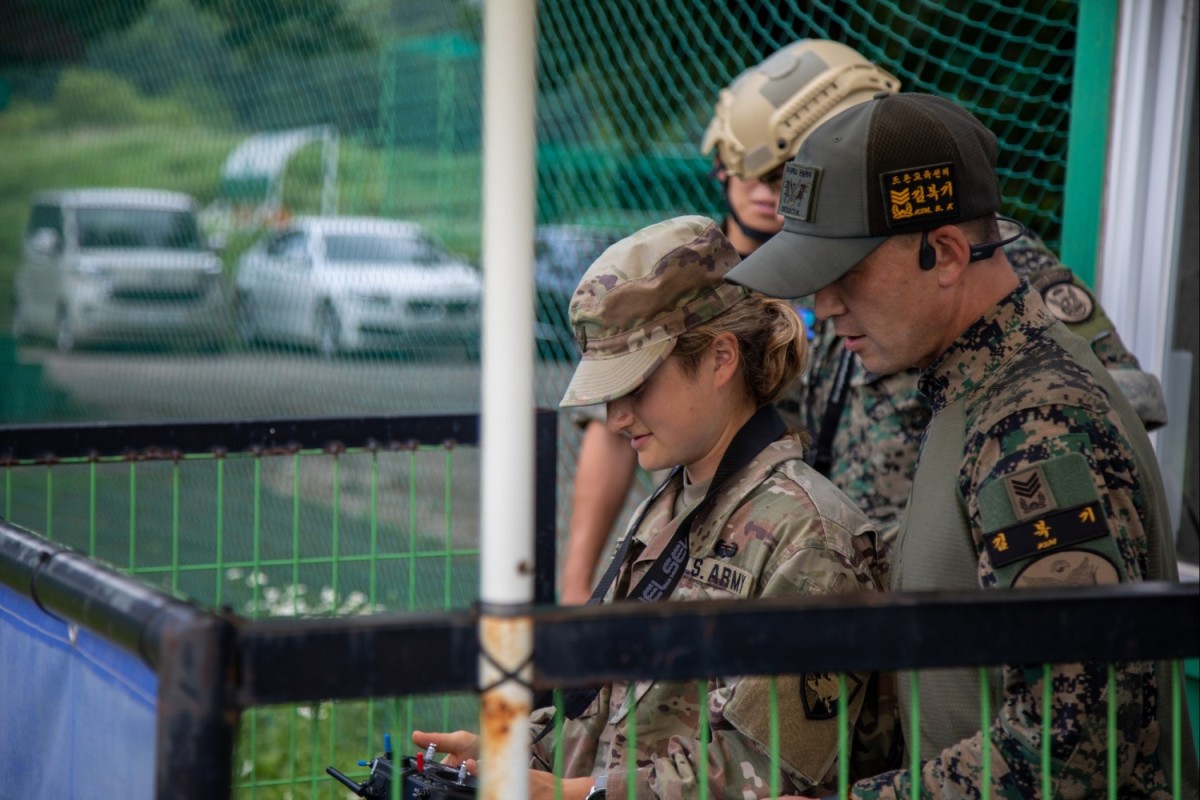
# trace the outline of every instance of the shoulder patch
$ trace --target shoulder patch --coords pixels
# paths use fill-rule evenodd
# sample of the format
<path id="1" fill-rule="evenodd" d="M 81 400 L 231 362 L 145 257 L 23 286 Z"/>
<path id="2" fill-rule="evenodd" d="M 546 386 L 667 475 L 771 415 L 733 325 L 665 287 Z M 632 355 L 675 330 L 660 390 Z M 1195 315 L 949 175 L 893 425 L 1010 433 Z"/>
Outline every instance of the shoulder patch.
<path id="1" fill-rule="evenodd" d="M 1083 506 L 1099 500 L 1091 469 L 1086 459 L 1079 452 L 1021 465 L 1011 473 L 990 480 L 982 485 L 977 495 L 983 533 L 989 534 L 1055 511 Z"/>
<path id="2" fill-rule="evenodd" d="M 1069 280 L 1053 284 L 1041 289 L 1042 298 L 1046 306 L 1056 318 L 1067 324 L 1077 324 L 1085 321 L 1092 316 L 1095 306 L 1092 296 L 1082 287 Z"/>
<path id="3" fill-rule="evenodd" d="M 1012 584 L 1014 588 L 1040 588 L 1079 587 L 1099 585 L 1110 585 L 1120 583 L 1119 572 L 1112 562 L 1101 554 L 1088 550 L 1065 550 L 1033 560 L 1020 571 Z"/>
<path id="4" fill-rule="evenodd" d="M 800 684 L 801 695 L 806 717 L 815 720 L 825 720 L 835 718 L 838 712 L 839 688 L 837 674 L 832 672 L 810 672 L 803 675 Z M 848 708 L 862 686 L 862 681 L 852 673 L 844 673 L 846 682 L 846 702 Z"/>

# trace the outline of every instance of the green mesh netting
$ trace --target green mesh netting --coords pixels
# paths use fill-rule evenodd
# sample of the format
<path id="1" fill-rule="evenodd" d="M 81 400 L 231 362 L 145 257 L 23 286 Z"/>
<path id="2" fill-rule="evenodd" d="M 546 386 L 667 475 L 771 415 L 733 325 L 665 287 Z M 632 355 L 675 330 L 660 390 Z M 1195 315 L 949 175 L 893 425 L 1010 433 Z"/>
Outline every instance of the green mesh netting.
<path id="1" fill-rule="evenodd" d="M 347 276 L 305 289 L 319 258 L 284 235 L 302 217 L 363 216 L 417 222 L 434 254 L 422 268 L 431 273 L 444 261 L 476 271 L 481 258 L 481 4 L 464 0 L 113 0 L 16 0 L 0 20 L 0 370 L 0 424 L 65 420 L 182 419 L 471 412 L 479 406 L 479 345 L 469 275 L 450 302 L 419 293 L 413 273 L 369 285 Z M 972 0 L 959 3 L 803 0 L 723 3 L 545 0 L 539 4 L 537 159 L 537 337 L 526 345 L 538 354 L 537 401 L 555 406 L 575 356 L 565 319 L 566 297 L 592 256 L 610 240 L 673 213 L 721 214 L 721 195 L 698 145 L 719 90 L 743 69 L 797 38 L 830 38 L 846 43 L 898 76 L 907 90 L 941 94 L 965 104 L 999 136 L 1004 208 L 1059 247 L 1079 2 Z M 138 540 L 134 503 L 157 515 L 155 528 L 185 531 L 214 515 L 213 463 L 141 467 L 135 479 L 158 488 L 152 505 L 137 490 L 128 465 L 102 466 L 96 478 L 9 475 L 4 501 L 28 524 L 208 602 L 257 603 L 277 588 L 285 604 L 302 602 L 296 587 L 304 581 L 312 601 L 336 574 L 340 591 L 373 575 L 391 575 L 382 593 L 426 592 L 412 607 L 458 606 L 467 596 L 440 582 L 445 565 L 416 560 L 362 564 L 363 518 L 339 515 L 329 466 L 312 473 L 322 491 L 305 491 L 309 467 L 271 466 L 271 511 L 256 522 L 264 537 L 244 540 L 230 530 L 223 559 L 239 563 L 241 584 L 214 567 L 213 543 L 198 536 Z M 68 297 L 21 273 L 71 255 L 32 241 L 46 227 L 64 244 L 74 235 L 75 212 L 48 190 L 117 187 L 179 192 L 193 199 L 196 223 L 218 258 L 218 272 L 159 286 L 154 275 L 127 277 L 128 236 L 110 232 L 115 246 L 65 268 L 82 288 Z M 239 739 L 238 791 L 254 797 L 334 797 L 322 766 L 345 759 L 344 737 L 368 757 L 381 724 L 398 733 L 413 719 L 412 701 L 385 701 L 381 706 L 288 708 L 249 716 Z M 233 517 L 255 526 L 249 463 L 230 464 L 222 477 Z M 280 255 L 264 282 L 290 291 L 268 298 L 237 282 L 245 258 L 261 247 Z M 559 451 L 560 529 L 565 527 L 578 433 L 566 421 Z M 334 571 L 327 555 L 307 552 L 325 541 L 336 518 L 347 549 Z M 466 707 L 438 699 L 422 726 L 458 724 Z M 220 298 L 195 326 L 180 325 L 200 296 L 216 287 Z M 461 466 L 454 483 L 469 494 L 478 472 Z M 117 320 L 106 328 L 95 321 L 107 308 Z M 392 325 L 402 312 L 417 322 Z M 440 501 L 442 484 L 426 487 Z"/>

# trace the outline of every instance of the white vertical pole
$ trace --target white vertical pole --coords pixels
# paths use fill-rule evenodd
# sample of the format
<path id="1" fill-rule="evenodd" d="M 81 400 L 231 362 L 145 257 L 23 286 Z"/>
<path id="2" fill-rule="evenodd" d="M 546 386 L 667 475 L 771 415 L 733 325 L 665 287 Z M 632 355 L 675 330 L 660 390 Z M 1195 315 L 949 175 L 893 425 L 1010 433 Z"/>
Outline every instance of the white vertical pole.
<path id="1" fill-rule="evenodd" d="M 1146 370 L 1166 378 L 1175 309 L 1174 295 L 1182 213 L 1187 139 L 1186 130 L 1191 118 L 1192 78 L 1196 68 L 1196 0 L 1122 0 L 1105 202 L 1099 279 L 1101 301 L 1128 347 L 1136 354 Z"/>
<path id="2" fill-rule="evenodd" d="M 532 624 L 527 610 L 533 599 L 534 463 L 533 238 L 534 234 L 536 55 L 535 0 L 485 0 L 483 47 L 483 241 L 484 293 L 482 341 L 481 518 L 480 733 L 480 796 L 486 800 L 510 800 L 529 796 L 527 717 L 532 705 L 531 680 Z"/>

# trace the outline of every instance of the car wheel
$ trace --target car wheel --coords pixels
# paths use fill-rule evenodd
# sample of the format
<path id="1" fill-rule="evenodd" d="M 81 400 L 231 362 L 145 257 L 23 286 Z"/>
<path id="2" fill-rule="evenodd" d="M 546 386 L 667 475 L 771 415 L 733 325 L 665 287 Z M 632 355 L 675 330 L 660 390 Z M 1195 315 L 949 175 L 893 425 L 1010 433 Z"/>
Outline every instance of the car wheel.
<path id="1" fill-rule="evenodd" d="M 260 339 L 260 331 L 256 312 L 252 301 L 248 295 L 238 295 L 235 301 L 235 325 L 238 338 L 243 345 L 248 347 L 257 343 Z"/>
<path id="2" fill-rule="evenodd" d="M 324 358 L 331 358 L 337 355 L 341 349 L 341 325 L 336 312 L 332 306 L 325 304 L 318 310 L 316 321 L 317 347 L 319 354 Z"/>
<path id="3" fill-rule="evenodd" d="M 58 351 L 65 353 L 73 351 L 76 345 L 76 338 L 74 322 L 69 311 L 66 307 L 61 307 L 58 312 L 57 317 L 55 344 Z"/>

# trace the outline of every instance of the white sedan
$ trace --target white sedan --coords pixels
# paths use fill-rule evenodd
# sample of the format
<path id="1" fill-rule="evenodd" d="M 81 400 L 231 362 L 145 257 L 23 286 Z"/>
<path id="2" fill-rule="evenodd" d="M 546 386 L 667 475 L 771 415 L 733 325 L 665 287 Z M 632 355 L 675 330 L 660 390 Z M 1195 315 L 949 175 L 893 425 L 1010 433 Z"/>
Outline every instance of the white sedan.
<path id="1" fill-rule="evenodd" d="M 478 355 L 482 282 L 478 270 L 450 254 L 429 232 L 416 223 L 366 217 L 297 217 L 283 228 L 263 238 L 240 258 L 235 277 L 235 304 L 239 334 L 244 342 L 285 341 L 310 345 L 326 358 L 344 352 L 367 350 L 406 351 L 417 349 L 452 349 L 473 356 Z"/>

